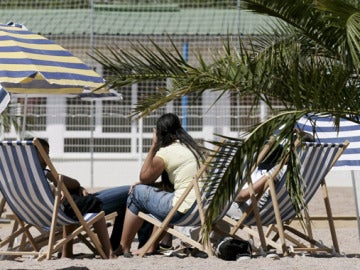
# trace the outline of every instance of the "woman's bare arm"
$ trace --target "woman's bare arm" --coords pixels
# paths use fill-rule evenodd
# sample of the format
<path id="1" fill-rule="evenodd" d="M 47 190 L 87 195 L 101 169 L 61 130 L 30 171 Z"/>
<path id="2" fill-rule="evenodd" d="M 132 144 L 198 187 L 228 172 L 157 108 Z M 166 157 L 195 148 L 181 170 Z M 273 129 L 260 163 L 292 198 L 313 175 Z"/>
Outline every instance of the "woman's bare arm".
<path id="1" fill-rule="evenodd" d="M 153 136 L 153 141 L 149 151 L 141 169 L 140 174 L 140 182 L 143 184 L 150 184 L 156 181 L 161 174 L 165 168 L 165 162 L 160 158 L 155 156 L 155 148 L 157 140 L 156 132 L 154 129 Z"/>
<path id="2" fill-rule="evenodd" d="M 253 186 L 255 194 L 256 194 L 263 190 L 266 183 L 268 179 L 268 177 L 269 176 L 265 175 L 263 176 L 253 183 Z M 240 202 L 247 201 L 250 197 L 250 188 L 248 187 L 249 188 L 242 189 L 235 199 L 235 201 Z"/>

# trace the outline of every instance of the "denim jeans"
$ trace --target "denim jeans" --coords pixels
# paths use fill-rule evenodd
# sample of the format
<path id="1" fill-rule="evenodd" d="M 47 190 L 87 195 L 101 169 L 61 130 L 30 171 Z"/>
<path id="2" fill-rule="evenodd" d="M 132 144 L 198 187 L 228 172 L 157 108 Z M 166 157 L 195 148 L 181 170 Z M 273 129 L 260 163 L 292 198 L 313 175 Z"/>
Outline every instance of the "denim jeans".
<path id="1" fill-rule="evenodd" d="M 145 185 L 136 185 L 133 189 L 132 193 L 128 197 L 128 207 L 130 211 L 137 215 L 139 211 L 141 211 L 147 214 L 150 214 L 160 220 L 164 220 L 172 208 L 172 204 L 174 193 L 172 192 L 161 191 L 157 188 L 151 186 Z M 171 221 L 171 223 L 175 222 L 181 218 L 184 214 L 177 211 Z"/>
<path id="2" fill-rule="evenodd" d="M 104 211 L 106 215 L 116 211 L 119 214 L 127 209 L 126 208 L 126 203 L 130 186 L 121 186 L 117 187 L 110 188 L 94 193 L 94 195 L 102 201 L 103 205 L 103 211 Z"/>
<path id="3" fill-rule="evenodd" d="M 130 186 L 121 186 L 107 189 L 94 193 L 94 195 L 102 201 L 103 205 L 103 210 L 106 215 L 116 211 L 118 216 L 115 219 L 113 228 L 110 239 L 113 250 L 119 247 L 120 241 L 122 235 L 123 225 L 125 215 L 127 198 Z M 139 248 L 144 245 L 151 235 L 153 226 L 149 222 L 144 222 L 138 233 Z"/>

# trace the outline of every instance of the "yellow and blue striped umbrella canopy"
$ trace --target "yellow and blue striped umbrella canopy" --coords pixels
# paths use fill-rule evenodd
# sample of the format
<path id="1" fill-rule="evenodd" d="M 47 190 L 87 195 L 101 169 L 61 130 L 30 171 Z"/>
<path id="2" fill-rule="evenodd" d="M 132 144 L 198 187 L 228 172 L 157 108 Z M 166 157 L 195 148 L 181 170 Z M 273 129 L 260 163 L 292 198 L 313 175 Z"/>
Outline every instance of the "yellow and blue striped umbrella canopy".
<path id="1" fill-rule="evenodd" d="M 13 26 L 0 24 L 0 84 L 8 91 L 14 93 L 39 94 L 79 94 L 83 92 L 84 88 L 92 90 L 102 87 L 105 83 L 102 77 L 94 71 L 88 66 L 61 46 L 42 36 L 29 31 L 24 27 Z M 106 89 L 96 90 L 96 93 L 106 92 Z"/>

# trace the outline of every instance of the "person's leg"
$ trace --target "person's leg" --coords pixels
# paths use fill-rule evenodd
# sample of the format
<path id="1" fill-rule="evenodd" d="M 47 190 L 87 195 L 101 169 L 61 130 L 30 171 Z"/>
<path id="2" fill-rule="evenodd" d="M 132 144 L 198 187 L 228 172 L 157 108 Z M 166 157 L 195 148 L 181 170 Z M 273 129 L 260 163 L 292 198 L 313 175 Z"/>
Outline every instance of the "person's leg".
<path id="1" fill-rule="evenodd" d="M 113 251 L 119 248 L 121 238 L 123 229 L 124 217 L 125 219 L 126 206 L 123 212 L 117 213 L 117 215 L 115 219 L 110 237 L 110 240 Z"/>
<path id="2" fill-rule="evenodd" d="M 142 219 L 128 209 L 127 210 L 125 216 L 124 225 L 121 239 L 120 246 L 118 250 L 114 251 L 115 255 L 127 254 L 130 253 L 131 245 L 134 238 L 136 234 L 142 225 L 143 223 L 143 219 Z"/>
<path id="3" fill-rule="evenodd" d="M 106 189 L 93 194 L 102 201 L 103 205 L 103 210 L 106 215 L 117 211 L 117 216 L 116 216 L 110 238 L 111 246 L 113 250 L 118 249 L 122 233 L 125 214 L 126 208 L 126 203 L 130 186 L 122 186 Z"/>
<path id="4" fill-rule="evenodd" d="M 142 226 L 138 232 L 138 241 L 139 241 L 138 245 L 138 249 L 142 248 L 149 239 L 151 236 L 153 232 L 153 224 L 150 223 L 146 221 L 145 220 Z M 166 234 L 162 237 L 161 238 L 160 245 L 164 248 L 171 248 L 172 244 L 172 235 L 168 233 L 164 233 Z M 156 249 L 158 248 L 157 246 Z"/>
<path id="5" fill-rule="evenodd" d="M 145 252 L 149 254 L 151 254 L 155 252 L 158 246 L 159 242 L 160 241 L 155 241 Z M 147 243 L 144 243 L 142 247 L 138 249 L 133 251 L 132 253 L 135 255 L 139 255 L 143 253 L 144 245 Z M 155 233 L 158 228 L 159 227 L 153 226 L 153 229 L 151 234 L 150 237 Z M 161 239 L 161 237 L 158 238 Z"/>
<path id="6" fill-rule="evenodd" d="M 172 238 L 173 238 L 171 234 L 170 233 L 166 233 L 161 239 L 160 244 L 161 247 L 168 249 L 172 247 Z"/>
<path id="7" fill-rule="evenodd" d="M 98 237 L 106 256 L 109 258 L 112 258 L 112 251 L 109 236 L 107 229 L 106 222 L 105 218 L 103 218 L 94 223 L 94 229 Z"/>
<path id="8" fill-rule="evenodd" d="M 157 218 L 161 220 L 165 219 L 169 212 L 172 208 L 172 202 L 174 194 L 169 192 L 161 191 L 153 187 L 148 186 L 144 185 L 138 185 L 134 187 L 134 188 L 128 199 L 128 209 L 127 213 L 125 217 L 124 228 L 122 235 L 121 245 L 124 252 L 128 252 L 132 241 L 135 235 L 133 231 L 126 230 L 126 226 L 130 227 L 129 228 L 138 230 L 141 227 L 137 227 L 141 219 L 137 215 L 139 211 L 153 215 Z M 153 252 L 157 249 L 158 242 L 156 242 L 153 247 L 147 251 Z M 183 215 L 177 212 L 173 218 L 178 218 Z M 131 239 L 126 238 L 126 234 L 130 233 Z M 128 214 L 130 211 L 131 215 Z"/>
<path id="9" fill-rule="evenodd" d="M 62 258 L 72 258 L 73 256 L 73 240 L 71 239 L 70 241 L 63 246 L 62 253 Z M 63 228 L 63 236 L 64 238 L 71 234 L 77 227 L 77 225 L 73 224 L 69 224 L 71 225 L 64 225 Z"/>
<path id="10" fill-rule="evenodd" d="M 124 185 L 126 186 L 122 186 L 105 189 L 98 192 L 94 193 L 95 196 L 102 201 L 103 210 L 105 213 L 105 215 L 110 214 L 114 212 L 125 212 L 127 199 L 130 187 L 129 185 Z"/>
<path id="11" fill-rule="evenodd" d="M 144 221 L 143 225 L 142 225 L 137 234 L 138 236 L 138 248 L 140 248 L 147 242 L 151 235 L 153 230 L 153 224 L 150 223 L 146 221 Z"/>
<path id="12" fill-rule="evenodd" d="M 111 246 L 113 250 L 119 249 L 119 246 L 122 234 L 125 215 L 126 209 L 126 203 L 130 187 L 129 185 L 125 186 L 115 187 L 111 188 L 102 190 L 93 194 L 102 201 L 103 205 L 103 210 L 106 215 L 116 211 L 117 215 L 114 221 L 114 223 L 110 238 Z M 149 238 L 152 232 L 153 225 L 145 221 L 144 221 L 143 225 L 138 232 L 139 248 L 144 245 Z"/>

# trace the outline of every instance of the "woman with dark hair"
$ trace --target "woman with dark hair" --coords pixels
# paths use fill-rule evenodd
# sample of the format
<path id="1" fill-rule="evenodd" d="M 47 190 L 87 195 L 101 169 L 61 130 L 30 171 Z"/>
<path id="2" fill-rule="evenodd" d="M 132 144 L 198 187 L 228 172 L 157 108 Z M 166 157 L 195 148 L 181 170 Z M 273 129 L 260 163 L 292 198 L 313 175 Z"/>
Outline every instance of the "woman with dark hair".
<path id="1" fill-rule="evenodd" d="M 131 257 L 133 253 L 130 253 L 131 244 L 137 232 L 144 221 L 137 215 L 139 211 L 153 215 L 163 221 L 192 180 L 199 168 L 203 158 L 202 149 L 188 133 L 183 128 L 177 115 L 172 113 L 168 113 L 161 116 L 158 120 L 153 135 L 152 144 L 140 172 L 140 181 L 133 185 L 127 201 L 128 207 L 125 216 L 124 224 L 120 246 L 114 253 L 119 255 L 124 254 L 125 257 Z M 172 222 L 175 222 L 183 216 L 195 201 L 195 191 L 192 190 L 173 217 Z M 174 192 L 160 189 L 153 185 L 158 178 L 162 175 L 165 170 L 171 185 L 172 183 Z M 150 253 L 155 252 L 157 243 L 147 251 Z M 133 254 L 139 254 L 141 250 L 136 250 Z"/>

